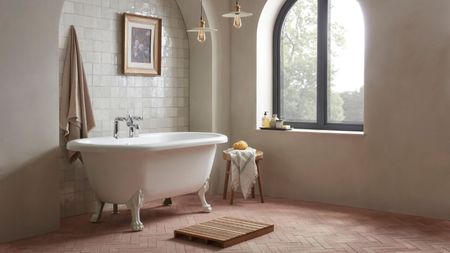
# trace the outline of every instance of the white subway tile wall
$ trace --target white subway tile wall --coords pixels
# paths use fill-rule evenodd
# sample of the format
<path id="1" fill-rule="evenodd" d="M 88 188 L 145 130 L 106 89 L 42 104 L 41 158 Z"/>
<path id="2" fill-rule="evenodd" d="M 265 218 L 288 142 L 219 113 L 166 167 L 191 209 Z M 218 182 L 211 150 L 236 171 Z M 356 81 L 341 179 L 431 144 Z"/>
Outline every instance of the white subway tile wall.
<path id="1" fill-rule="evenodd" d="M 96 126 L 89 134 L 90 137 L 105 136 L 112 136 L 113 124 L 113 119 L 118 116 L 124 116 L 128 114 L 145 117 L 140 123 L 140 133 L 176 131 L 189 131 L 189 48 L 185 25 L 181 13 L 175 0 L 65 0 L 60 23 L 59 39 L 60 69 L 61 78 L 65 55 L 65 49 L 68 39 L 70 26 L 74 25 L 77 32 L 95 116 Z M 122 14 L 130 9 L 134 5 L 138 10 L 144 3 L 148 3 L 150 15 L 162 18 L 162 75 L 158 77 L 126 76 L 122 75 L 122 55 L 123 25 Z M 63 217 L 76 215 L 92 211 L 95 203 L 95 196 L 89 185 L 83 165 L 78 161 L 70 165 L 63 156 L 63 175 L 61 181 L 61 213 Z M 127 136 L 128 132 L 124 123 L 120 123 L 119 130 L 119 136 Z"/>

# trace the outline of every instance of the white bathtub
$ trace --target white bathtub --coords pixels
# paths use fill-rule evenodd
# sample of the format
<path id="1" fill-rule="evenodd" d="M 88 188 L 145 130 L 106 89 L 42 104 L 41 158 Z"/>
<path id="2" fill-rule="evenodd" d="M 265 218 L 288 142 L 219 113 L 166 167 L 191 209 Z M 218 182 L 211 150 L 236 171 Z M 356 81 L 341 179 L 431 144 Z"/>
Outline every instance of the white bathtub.
<path id="1" fill-rule="evenodd" d="M 125 204 L 131 209 L 132 219 L 132 231 L 139 231 L 143 229 L 143 225 L 140 220 L 139 211 L 144 202 L 158 199 L 167 198 L 194 192 L 198 192 L 202 205 L 203 211 L 210 212 L 212 207 L 206 202 L 205 193 L 208 188 L 208 181 L 215 155 L 216 145 L 228 141 L 225 135 L 210 133 L 182 132 L 164 133 L 143 134 L 139 137 L 133 138 L 124 138 L 116 139 L 112 137 L 88 138 L 71 141 L 67 145 L 67 149 L 74 151 L 80 151 L 90 184 L 96 195 L 99 202 L 98 208 L 91 218 L 91 222 L 97 222 L 100 218 L 104 203 Z"/>

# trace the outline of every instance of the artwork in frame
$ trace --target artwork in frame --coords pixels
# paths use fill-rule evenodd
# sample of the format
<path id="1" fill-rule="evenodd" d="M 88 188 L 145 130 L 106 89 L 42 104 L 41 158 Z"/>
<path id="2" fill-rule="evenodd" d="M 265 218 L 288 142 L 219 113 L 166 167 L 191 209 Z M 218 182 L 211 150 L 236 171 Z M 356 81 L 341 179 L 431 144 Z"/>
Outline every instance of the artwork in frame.
<path id="1" fill-rule="evenodd" d="M 161 75 L 161 38 L 162 20 L 158 18 L 143 16 L 128 13 L 124 13 L 124 18 L 124 74 L 129 75 L 144 75 L 157 76 Z"/>

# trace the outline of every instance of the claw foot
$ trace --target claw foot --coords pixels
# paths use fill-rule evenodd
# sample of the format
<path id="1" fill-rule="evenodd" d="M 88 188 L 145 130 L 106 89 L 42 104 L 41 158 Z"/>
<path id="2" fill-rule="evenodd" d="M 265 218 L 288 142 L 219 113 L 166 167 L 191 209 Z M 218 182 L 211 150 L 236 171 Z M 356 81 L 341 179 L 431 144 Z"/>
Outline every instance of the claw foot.
<path id="1" fill-rule="evenodd" d="M 171 206 L 172 205 L 172 201 L 171 198 L 168 198 L 164 199 L 163 205 L 166 206 Z"/>
<path id="2" fill-rule="evenodd" d="M 209 188 L 209 178 L 208 178 L 198 192 L 198 195 L 202 204 L 202 211 L 204 212 L 209 213 L 213 210 L 212 209 L 211 205 L 207 203 L 206 199 L 205 194 L 208 190 Z"/>
<path id="3" fill-rule="evenodd" d="M 131 223 L 131 227 L 132 231 L 141 231 L 145 228 L 143 224 L 140 220 L 140 209 L 143 205 L 143 202 L 144 198 L 142 190 L 138 190 L 133 196 L 126 204 L 130 210 L 131 212 L 132 219 Z"/>
<path id="4" fill-rule="evenodd" d="M 207 205 L 203 205 L 202 210 L 203 212 L 208 213 L 212 212 L 212 208 L 210 204 L 205 204 Z"/>
<path id="5" fill-rule="evenodd" d="M 92 214 L 90 220 L 91 223 L 97 223 L 100 219 L 100 215 L 96 214 Z"/>
<path id="6" fill-rule="evenodd" d="M 131 223 L 131 227 L 132 231 L 138 232 L 136 231 L 142 231 L 144 228 L 144 226 L 142 222 L 138 221 L 139 222 L 133 222 Z"/>

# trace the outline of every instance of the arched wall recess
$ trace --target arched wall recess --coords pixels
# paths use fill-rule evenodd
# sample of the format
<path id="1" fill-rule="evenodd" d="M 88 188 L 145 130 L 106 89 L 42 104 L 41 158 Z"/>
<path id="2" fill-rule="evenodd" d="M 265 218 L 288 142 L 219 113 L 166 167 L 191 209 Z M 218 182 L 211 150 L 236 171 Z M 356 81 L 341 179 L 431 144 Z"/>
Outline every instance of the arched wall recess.
<path id="1" fill-rule="evenodd" d="M 199 45 L 196 40 L 189 43 L 189 59 L 182 59 L 190 61 L 188 70 L 189 76 L 183 75 L 183 82 L 189 78 L 189 95 L 190 102 L 183 105 L 188 106 L 190 111 L 186 118 L 190 117 L 190 131 L 204 131 L 208 132 L 217 131 L 212 125 L 218 125 L 213 117 L 217 117 L 215 111 L 220 106 L 217 106 L 218 101 L 214 92 L 217 85 L 217 78 L 213 74 L 212 69 L 217 67 L 217 61 L 213 61 L 218 58 L 213 58 L 212 49 L 216 39 L 208 37 L 207 41 L 203 44 Z M 176 27 L 175 32 L 184 32 L 183 38 L 193 39 L 186 36 L 186 28 L 191 26 L 190 21 L 198 23 L 199 8 L 198 1 L 186 1 L 178 2 L 174 1 L 160 0 L 155 15 L 163 18 L 163 32 L 170 37 L 173 31 L 172 27 L 175 23 Z M 89 204 L 90 198 L 80 197 L 80 201 L 75 202 L 70 200 L 64 202 L 63 211 L 63 216 L 68 216 L 89 211 Z M 65 26 L 72 24 L 80 24 L 80 19 L 74 16 L 72 21 L 71 14 L 71 6 L 77 5 L 72 1 L 66 1 L 64 11 L 68 7 L 61 24 L 64 28 L 60 31 L 65 32 Z M 129 8 L 128 2 L 119 2 L 119 5 L 109 6 L 100 6 L 108 10 L 112 9 L 111 15 L 120 18 L 121 13 Z M 131 84 L 131 87 L 127 85 L 126 92 L 133 89 L 133 80 L 127 77 L 126 84 Z M 121 112 L 118 110 L 109 111 L 109 117 L 116 116 Z M 86 31 L 88 38 L 87 43 L 92 46 L 98 43 L 94 40 L 89 40 L 89 33 Z M 171 19 L 166 19 L 167 15 L 179 21 L 183 18 L 183 22 L 177 22 L 170 24 Z M 162 14 L 162 8 L 167 5 L 172 10 L 169 12 Z M 208 10 L 216 7 L 206 7 L 205 14 L 205 19 L 208 19 L 209 15 Z M 169 49 L 163 43 L 164 51 L 170 59 Z M 114 38 L 119 39 L 118 43 L 115 43 L 113 38 L 113 44 L 120 47 L 120 39 L 115 33 Z M 72 166 L 65 163 L 72 170 L 77 170 L 81 165 Z M 127 107 L 131 114 L 138 106 Z M 180 42 L 186 43 L 186 40 L 180 41 L 176 41 L 176 36 L 172 45 L 176 45 Z M 103 68 L 102 63 L 92 61 L 91 63 Z M 112 55 L 117 53 L 117 46 L 111 50 Z M 62 34 L 60 46 L 66 40 Z M 153 78 L 146 78 L 145 82 L 153 82 Z M 170 78 L 162 78 L 161 81 L 166 81 L 171 82 Z M 83 195 L 84 196 L 91 194 L 87 189 Z M 114 76 L 118 77 L 122 74 L 114 72 Z M 144 125 L 153 123 L 157 122 L 146 121 Z M 184 50 L 187 46 L 185 43 L 180 50 Z M 92 96 L 94 104 L 97 101 L 95 96 Z M 80 195 L 80 187 L 78 192 L 73 194 Z M 171 11 L 177 8 L 178 13 Z M 105 136 L 108 132 L 100 133 Z M 180 52 L 176 48 L 174 53 Z M 163 64 L 163 76 L 165 76 L 164 69 Z M 226 112 L 221 115 L 228 115 Z M 71 210 L 78 210 L 75 213 Z M 106 63 L 106 67 L 111 66 Z M 145 91 L 145 86 L 141 91 Z M 184 131 L 189 129 L 181 129 Z M 147 111 L 143 110 L 144 114 Z M 68 184 L 72 183 L 69 180 Z M 130 97 L 133 101 L 133 97 Z"/>
<path id="2" fill-rule="evenodd" d="M 111 120 L 118 116 L 129 114 L 144 117 L 140 124 L 140 133 L 160 131 L 189 131 L 189 72 L 190 68 L 189 59 L 189 44 L 183 17 L 175 0 L 103 1 L 86 1 L 82 3 L 75 0 L 65 0 L 60 25 L 59 47 L 61 64 L 63 67 L 68 38 L 69 26 L 74 25 L 77 30 L 81 53 L 86 71 L 86 76 L 89 87 L 92 106 L 97 127 L 88 133 L 90 137 L 111 136 L 112 126 Z M 123 12 L 130 11 L 134 8 L 133 12 L 147 13 L 147 15 L 158 17 L 162 19 L 162 39 L 161 52 L 162 71 L 161 76 L 124 75 L 122 63 L 123 59 Z M 94 192 L 83 181 L 87 181 L 82 164 L 77 161 L 71 165 L 63 159 L 64 179 L 62 185 L 64 201 L 61 202 L 63 218 L 92 211 L 94 204 Z M 127 128 L 121 123 L 118 129 L 119 138 L 127 135 Z"/>
<path id="3" fill-rule="evenodd" d="M 190 40 L 195 39 L 189 42 L 189 78 L 189 107 L 190 131 L 225 132 L 227 129 L 226 124 L 217 123 L 218 120 L 224 117 L 219 115 L 228 115 L 228 111 L 224 112 L 217 116 L 222 108 L 228 109 L 226 102 L 229 99 L 226 92 L 218 92 L 217 88 L 226 90 L 227 84 L 223 85 L 220 82 L 219 77 L 213 73 L 213 69 L 225 69 L 227 68 L 218 66 L 219 59 L 227 58 L 229 57 L 214 57 L 212 49 L 219 50 L 214 46 L 217 41 L 215 37 L 210 37 L 208 33 L 207 41 L 203 44 L 199 45 L 196 40 L 195 36 L 187 38 Z M 176 8 L 180 10 L 184 25 L 183 28 L 177 26 L 177 31 L 186 31 L 186 28 L 197 25 L 199 14 L 199 1 L 195 0 L 191 1 L 171 1 L 163 0 L 162 6 L 168 5 L 171 8 Z M 119 2 L 119 6 L 111 7 L 115 16 L 120 17 L 121 12 L 128 9 L 127 2 Z M 205 18 L 210 23 L 210 10 L 216 8 L 214 1 L 205 1 Z M 164 23 L 169 24 L 169 20 L 165 20 L 166 15 L 174 15 L 169 13 L 164 15 L 157 10 L 156 13 L 163 17 L 163 31 L 164 29 Z M 222 48 L 219 52 L 226 56 L 229 53 Z M 226 106 L 219 105 L 224 99 Z M 68 19 L 64 24 L 70 24 L 71 19 Z M 218 93 L 226 96 L 218 98 Z M 220 126 L 222 130 L 218 130 L 215 126 Z M 79 21 L 74 17 L 75 24 Z M 221 71 L 217 73 L 224 75 Z M 170 32 L 168 27 L 166 32 Z M 115 73 L 116 76 L 121 73 Z M 222 32 L 227 30 L 221 29 Z M 97 67 L 101 65 L 97 63 Z M 167 81 L 164 77 L 163 81 Z M 120 45 L 120 38 L 118 38 Z M 70 215 L 69 213 L 64 215 Z"/>

